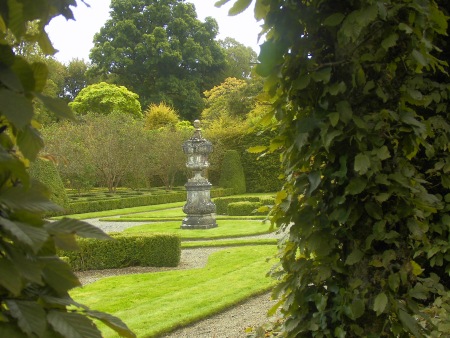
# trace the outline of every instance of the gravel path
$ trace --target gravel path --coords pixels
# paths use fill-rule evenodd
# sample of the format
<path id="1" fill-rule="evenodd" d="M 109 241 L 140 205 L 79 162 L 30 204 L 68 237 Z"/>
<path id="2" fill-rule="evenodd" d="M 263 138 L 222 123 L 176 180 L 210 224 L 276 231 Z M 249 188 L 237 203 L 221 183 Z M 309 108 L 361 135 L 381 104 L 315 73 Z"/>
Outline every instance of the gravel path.
<path id="1" fill-rule="evenodd" d="M 255 327 L 260 326 L 267 322 L 267 312 L 274 305 L 275 301 L 271 299 L 269 292 L 251 298 L 229 309 L 188 326 L 174 331 L 160 337 L 167 338 L 242 338 L 247 337 L 245 330 L 250 327 Z M 131 267 L 120 269 L 93 270 L 78 272 L 76 274 L 83 285 L 88 284 L 105 277 L 127 274 L 152 272 L 187 269 L 200 268 L 206 265 L 209 255 L 213 253 L 225 249 L 218 247 L 213 248 L 201 248 L 183 249 L 181 252 L 180 264 L 176 267 Z M 150 222 L 104 222 L 97 219 L 89 219 L 85 221 L 100 228 L 106 232 L 120 232 L 127 228 L 142 224 L 147 224 Z M 255 238 L 277 238 L 279 235 L 273 233 L 248 237 L 242 237 L 242 239 Z"/>

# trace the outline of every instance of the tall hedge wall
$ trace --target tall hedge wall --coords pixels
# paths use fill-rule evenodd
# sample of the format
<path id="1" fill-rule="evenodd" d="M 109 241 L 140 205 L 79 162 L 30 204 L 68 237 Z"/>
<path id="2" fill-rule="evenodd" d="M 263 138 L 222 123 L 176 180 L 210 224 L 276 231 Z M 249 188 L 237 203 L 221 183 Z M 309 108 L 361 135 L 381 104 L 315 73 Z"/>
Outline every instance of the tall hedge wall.
<path id="1" fill-rule="evenodd" d="M 36 159 L 30 166 L 29 172 L 31 177 L 45 185 L 49 189 L 50 193 L 50 199 L 55 203 L 63 208 L 67 208 L 69 204 L 69 200 L 67 195 L 61 178 L 55 164 L 51 161 L 40 159 Z"/>
<path id="2" fill-rule="evenodd" d="M 224 188 L 232 188 L 236 194 L 241 194 L 246 192 L 246 184 L 244 172 L 243 168 L 238 151 L 234 150 L 228 150 L 225 154 L 222 163 L 222 169 L 220 178 L 219 185 Z"/>

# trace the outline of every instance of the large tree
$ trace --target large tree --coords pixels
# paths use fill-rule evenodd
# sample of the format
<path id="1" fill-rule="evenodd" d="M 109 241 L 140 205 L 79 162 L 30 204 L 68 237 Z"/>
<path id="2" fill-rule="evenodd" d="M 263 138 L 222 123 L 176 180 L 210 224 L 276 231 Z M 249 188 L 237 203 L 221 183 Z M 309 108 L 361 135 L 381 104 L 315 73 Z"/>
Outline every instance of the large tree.
<path id="1" fill-rule="evenodd" d="M 286 1 L 282 0 L 257 1 L 255 13 L 263 20 L 267 39 L 261 49 L 257 71 L 266 78 L 265 86 L 274 101 L 273 115 L 278 121 L 278 135 L 271 145 L 283 148 L 282 158 L 286 178 L 284 188 L 277 196 L 278 208 L 273 219 L 289 234 L 280 247 L 281 269 L 278 273 L 280 283 L 276 288 L 284 318 L 279 328 L 286 337 L 446 337 L 449 331 L 450 216 L 450 144 L 448 66 L 447 61 L 449 53 L 448 2 L 428 0 L 381 1 L 321 0 Z M 242 6 L 249 2 L 237 1 L 236 6 Z"/>
<path id="2" fill-rule="evenodd" d="M 94 37 L 94 45 L 90 55 L 94 67 L 93 71 L 106 76 L 116 83 L 122 85 L 139 94 L 142 106 L 152 103 L 158 104 L 163 101 L 173 106 L 186 119 L 193 119 L 199 115 L 203 106 L 201 94 L 204 90 L 209 89 L 221 81 L 225 63 L 224 52 L 215 39 L 218 33 L 217 21 L 209 17 L 204 22 L 198 21 L 194 5 L 180 0 L 111 0 L 111 17 Z"/>
<path id="3" fill-rule="evenodd" d="M 220 45 L 224 49 L 226 56 L 226 62 L 225 77 L 234 77 L 240 79 L 245 79 L 250 77 L 252 69 L 256 65 L 257 59 L 257 54 L 251 47 L 247 47 L 234 39 L 229 37 L 228 37 L 223 40 L 219 40 Z"/>

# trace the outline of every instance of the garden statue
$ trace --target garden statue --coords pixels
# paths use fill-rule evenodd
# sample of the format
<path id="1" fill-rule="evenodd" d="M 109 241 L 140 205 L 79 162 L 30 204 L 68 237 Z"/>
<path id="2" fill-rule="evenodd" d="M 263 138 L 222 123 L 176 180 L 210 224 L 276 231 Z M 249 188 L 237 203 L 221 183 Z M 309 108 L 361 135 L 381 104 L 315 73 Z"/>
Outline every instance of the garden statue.
<path id="1" fill-rule="evenodd" d="M 217 227 L 215 218 L 216 206 L 211 200 L 210 196 L 211 184 L 206 178 L 202 176 L 202 171 L 209 167 L 208 156 L 213 151 L 211 142 L 203 138 L 201 134 L 200 124 L 200 120 L 195 120 L 194 123 L 195 130 L 193 136 L 182 144 L 183 151 L 187 156 L 186 166 L 193 171 L 194 176 L 188 180 L 185 185 L 187 193 L 187 201 L 183 208 L 183 212 L 188 215 L 183 219 L 181 229 L 207 229 Z"/>

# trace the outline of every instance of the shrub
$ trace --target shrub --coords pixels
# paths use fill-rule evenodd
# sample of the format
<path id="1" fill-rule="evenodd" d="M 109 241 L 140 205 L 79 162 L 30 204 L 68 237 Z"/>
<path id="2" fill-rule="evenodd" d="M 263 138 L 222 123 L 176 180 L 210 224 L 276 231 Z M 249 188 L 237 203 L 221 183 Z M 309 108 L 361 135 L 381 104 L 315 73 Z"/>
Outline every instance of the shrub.
<path id="1" fill-rule="evenodd" d="M 226 215 L 228 211 L 228 204 L 236 202 L 246 201 L 251 202 L 259 202 L 261 198 L 257 197 L 251 197 L 247 196 L 245 197 L 241 196 L 239 197 L 231 197 L 215 198 L 214 202 L 216 206 L 216 212 L 217 214 Z"/>
<path id="2" fill-rule="evenodd" d="M 227 214 L 231 216 L 247 216 L 257 214 L 262 214 L 257 211 L 257 209 L 261 206 L 262 206 L 261 202 L 240 201 L 242 202 L 232 202 L 228 204 L 227 209 Z"/>
<path id="3" fill-rule="evenodd" d="M 239 154 L 236 150 L 229 150 L 225 153 L 222 165 L 222 169 L 219 184 L 221 187 L 228 188 L 233 188 L 236 194 L 241 194 L 246 192 L 246 185 L 244 171 L 241 162 Z"/>
<path id="4" fill-rule="evenodd" d="M 69 204 L 69 200 L 64 187 L 63 183 L 54 163 L 51 161 L 42 159 L 38 159 L 30 165 L 30 176 L 34 179 L 40 182 L 46 186 L 49 190 L 50 194 L 50 199 L 55 203 L 63 208 L 67 208 Z"/>
<path id="5" fill-rule="evenodd" d="M 156 234 L 141 236 L 127 236 L 120 234 L 112 235 L 113 240 L 104 241 L 92 239 L 78 239 L 79 251 L 62 251 L 58 254 L 66 259 L 74 270 L 87 270 L 98 269 L 121 268 L 131 266 L 175 267 L 179 264 L 181 252 L 181 240 L 179 236 L 168 234 Z"/>

